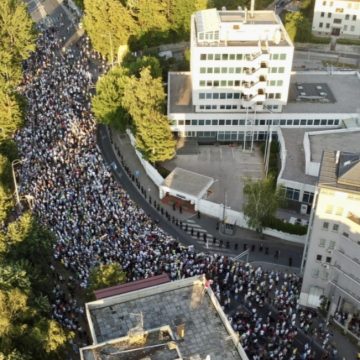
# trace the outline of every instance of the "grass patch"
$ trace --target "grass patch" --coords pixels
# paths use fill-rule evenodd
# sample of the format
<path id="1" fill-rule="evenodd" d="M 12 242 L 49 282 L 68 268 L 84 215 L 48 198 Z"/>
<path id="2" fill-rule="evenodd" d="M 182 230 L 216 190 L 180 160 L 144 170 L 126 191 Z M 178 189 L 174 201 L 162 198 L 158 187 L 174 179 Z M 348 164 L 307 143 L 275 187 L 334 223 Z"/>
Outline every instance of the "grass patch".
<path id="1" fill-rule="evenodd" d="M 322 63 L 325 66 L 332 66 L 340 68 L 354 69 L 358 69 L 360 67 L 356 65 L 343 63 L 335 61 L 328 61 L 323 60 Z"/>
<path id="2" fill-rule="evenodd" d="M 360 39 L 337 39 L 337 44 L 348 45 L 356 45 L 360 46 Z"/>

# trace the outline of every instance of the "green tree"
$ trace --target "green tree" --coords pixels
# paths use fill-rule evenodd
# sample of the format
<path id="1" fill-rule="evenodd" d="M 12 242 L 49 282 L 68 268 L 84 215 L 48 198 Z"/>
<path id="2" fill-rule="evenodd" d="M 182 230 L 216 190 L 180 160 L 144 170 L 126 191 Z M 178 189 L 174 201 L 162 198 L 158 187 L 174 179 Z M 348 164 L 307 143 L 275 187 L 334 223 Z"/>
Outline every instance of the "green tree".
<path id="1" fill-rule="evenodd" d="M 147 67 L 140 71 L 140 78 L 133 76 L 131 76 L 124 86 L 124 95 L 122 101 L 123 106 L 130 114 L 137 128 L 142 119 L 148 117 L 151 111 L 163 112 L 164 108 L 165 94 L 162 83 L 161 77 L 155 78 L 152 77 L 150 67 Z"/>
<path id="2" fill-rule="evenodd" d="M 33 21 L 31 19 L 27 10 L 25 3 L 19 0 L 2 0 L 0 3 L 0 76 L 0 84 L 4 84 L 4 83 L 16 85 L 21 79 L 21 62 L 28 58 L 31 52 L 35 50 L 36 34 Z"/>
<path id="3" fill-rule="evenodd" d="M 297 42 L 306 42 L 311 40 L 311 24 L 308 18 L 307 18 L 300 12 L 288 12 L 285 17 L 285 27 L 292 41 Z"/>
<path id="4" fill-rule="evenodd" d="M 150 73 L 153 78 L 157 78 L 162 76 L 162 69 L 160 64 L 159 59 L 153 56 L 142 56 L 144 57 L 135 58 L 131 57 L 130 61 L 123 65 L 125 66 L 129 69 L 130 75 L 134 75 L 135 77 L 139 78 L 142 70 L 147 67 L 151 68 L 150 69 Z"/>
<path id="5" fill-rule="evenodd" d="M 169 29 L 170 25 L 168 20 L 169 8 L 169 0 L 127 0 L 126 3 L 128 9 L 131 15 L 138 25 L 141 34 L 151 31 L 157 30 L 158 31 L 165 31 Z"/>
<path id="6" fill-rule="evenodd" d="M 90 38 L 94 49 L 99 52 L 112 63 L 113 63 L 118 54 L 118 51 L 120 47 L 127 44 L 130 36 L 138 32 L 136 23 L 135 22 L 121 2 L 117 0 L 85 0 L 84 3 L 85 13 L 83 21 L 84 27 Z"/>
<path id="7" fill-rule="evenodd" d="M 274 180 L 271 175 L 263 179 L 254 181 L 250 179 L 246 179 L 243 190 L 245 198 L 245 203 L 243 206 L 243 210 L 249 226 L 258 232 L 262 233 L 266 220 L 273 216 L 278 208 L 284 200 L 284 190 L 280 187 L 274 190 L 274 185 L 273 187 Z"/>
<path id="8" fill-rule="evenodd" d="M 125 129 L 128 119 L 127 113 L 122 106 L 122 99 L 124 95 L 124 89 L 126 82 L 128 79 L 126 69 L 116 66 L 111 69 L 108 73 L 99 79 L 96 85 L 96 94 L 92 99 L 92 109 L 98 122 L 105 124 L 110 124 L 121 130 Z"/>
<path id="9" fill-rule="evenodd" d="M 89 288 L 91 291 L 112 286 L 126 282 L 126 273 L 122 269 L 120 264 L 116 263 L 112 263 L 110 264 L 103 264 L 92 269 L 90 273 L 89 280 L 89 284 L 90 282 Z"/>
<path id="10" fill-rule="evenodd" d="M 141 123 L 137 126 L 136 137 L 136 148 L 143 154 L 144 158 L 153 163 L 165 161 L 173 158 L 175 154 L 175 148 L 176 142 L 173 137 L 169 124 L 168 118 L 164 115 L 156 111 L 150 113 L 148 117 L 142 119 Z"/>

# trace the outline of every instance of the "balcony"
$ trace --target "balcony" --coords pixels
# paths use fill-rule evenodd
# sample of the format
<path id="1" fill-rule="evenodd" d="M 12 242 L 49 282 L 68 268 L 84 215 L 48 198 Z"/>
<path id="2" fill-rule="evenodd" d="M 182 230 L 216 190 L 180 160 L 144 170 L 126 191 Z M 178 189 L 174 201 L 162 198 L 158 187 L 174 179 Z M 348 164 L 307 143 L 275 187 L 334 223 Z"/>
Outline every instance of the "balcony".
<path id="1" fill-rule="evenodd" d="M 360 296 L 359 296 L 351 291 L 341 286 L 335 278 L 328 283 L 330 284 L 337 288 L 339 290 L 344 294 L 350 298 L 357 303 L 358 307 L 360 304 Z"/>
<path id="2" fill-rule="evenodd" d="M 339 264 L 335 263 L 336 264 L 332 265 L 333 269 L 334 269 L 339 272 L 344 276 L 350 279 L 358 284 L 359 287 L 360 283 L 360 278 L 359 278 L 352 274 L 345 272 Z"/>
<path id="3" fill-rule="evenodd" d="M 335 249 L 335 253 L 336 252 L 340 254 L 347 259 L 347 260 L 352 262 L 356 264 L 354 265 L 360 265 L 360 259 L 356 258 L 357 257 L 352 257 L 345 253 L 344 249 L 340 248 L 339 249 Z"/>

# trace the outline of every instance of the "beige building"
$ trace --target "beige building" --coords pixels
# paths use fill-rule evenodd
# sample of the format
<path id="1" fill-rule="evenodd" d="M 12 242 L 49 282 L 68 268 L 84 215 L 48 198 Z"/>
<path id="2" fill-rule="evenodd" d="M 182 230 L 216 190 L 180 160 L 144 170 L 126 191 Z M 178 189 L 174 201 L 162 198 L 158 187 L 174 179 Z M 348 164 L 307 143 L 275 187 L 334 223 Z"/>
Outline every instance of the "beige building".
<path id="1" fill-rule="evenodd" d="M 304 270 L 304 276 L 300 299 L 300 303 L 305 306 L 319 307 L 322 294 L 330 301 L 329 313 L 333 314 L 337 311 L 344 311 L 354 315 L 359 314 L 360 308 L 360 154 L 341 152 L 325 151 L 322 158 L 318 184 L 313 208 L 310 221 L 308 237 L 303 264 Z"/>
<path id="2" fill-rule="evenodd" d="M 312 26 L 312 30 L 315 35 L 324 35 L 328 36 L 331 35 L 350 38 L 360 38 L 360 0 L 316 0 L 315 4 L 313 21 Z"/>

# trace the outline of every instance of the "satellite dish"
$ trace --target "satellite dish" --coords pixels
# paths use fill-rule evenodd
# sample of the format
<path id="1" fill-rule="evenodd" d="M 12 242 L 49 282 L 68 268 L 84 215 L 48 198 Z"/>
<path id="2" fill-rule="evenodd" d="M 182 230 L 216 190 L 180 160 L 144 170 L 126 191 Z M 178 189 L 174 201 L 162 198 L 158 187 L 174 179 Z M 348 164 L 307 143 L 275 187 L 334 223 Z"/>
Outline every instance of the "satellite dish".
<path id="1" fill-rule="evenodd" d="M 274 40 L 275 44 L 279 45 L 278 44 L 280 43 L 281 39 L 281 32 L 278 28 L 278 30 L 276 30 L 274 36 Z"/>

